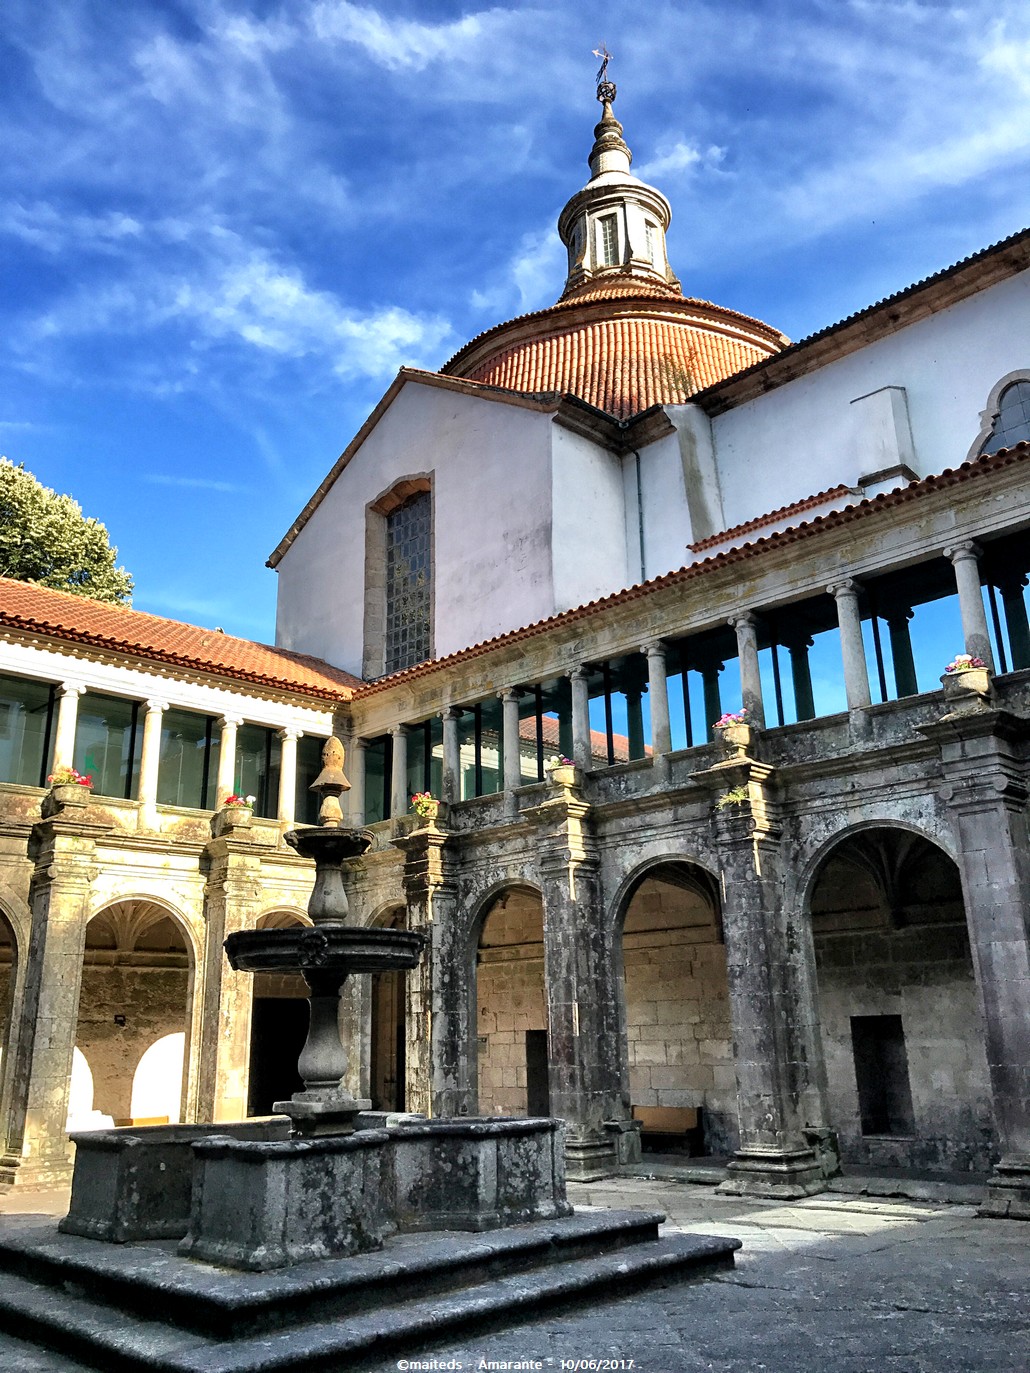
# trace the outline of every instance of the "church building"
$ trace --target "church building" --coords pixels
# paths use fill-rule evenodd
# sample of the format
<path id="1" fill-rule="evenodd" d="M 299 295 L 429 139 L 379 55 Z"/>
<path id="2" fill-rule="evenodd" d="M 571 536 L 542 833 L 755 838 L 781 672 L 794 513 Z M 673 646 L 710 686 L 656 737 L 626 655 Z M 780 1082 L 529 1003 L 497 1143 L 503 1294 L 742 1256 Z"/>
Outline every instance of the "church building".
<path id="1" fill-rule="evenodd" d="M 1030 632 L 1030 231 L 1024 231 L 795 344 L 764 322 L 685 294 L 665 250 L 671 205 L 638 177 L 605 81 L 586 181 L 557 221 L 569 268 L 556 304 L 487 329 L 433 373 L 404 367 L 270 555 L 279 583 L 275 649 L 20 584 L 0 583 L 0 910 L 7 951 L 0 1185 L 65 1176 L 73 1056 L 85 1059 L 94 1090 L 82 1109 L 115 1119 L 235 1119 L 287 1094 L 303 1009 L 297 985 L 232 973 L 220 948 L 230 930 L 302 920 L 311 874 L 281 835 L 308 815 L 308 785 L 330 732 L 345 741 L 350 823 L 373 831 L 375 847 L 347 873 L 351 908 L 365 922 L 424 930 L 428 953 L 414 973 L 355 980 L 340 1015 L 353 1046 L 350 1087 L 380 1108 L 440 1115 L 551 1114 L 566 1120 L 569 1174 L 589 1177 L 638 1158 L 642 1140 L 724 1159 L 724 1189 L 782 1198 L 817 1192 L 838 1169 L 911 1169 L 984 1178 L 984 1214 L 1030 1217 Z M 144 1110 L 143 1054 L 174 1031 L 181 1068 L 169 1102 Z M 93 788 L 46 787 L 60 766 L 94 773 Z M 411 813 L 420 791 L 440 806 Z"/>

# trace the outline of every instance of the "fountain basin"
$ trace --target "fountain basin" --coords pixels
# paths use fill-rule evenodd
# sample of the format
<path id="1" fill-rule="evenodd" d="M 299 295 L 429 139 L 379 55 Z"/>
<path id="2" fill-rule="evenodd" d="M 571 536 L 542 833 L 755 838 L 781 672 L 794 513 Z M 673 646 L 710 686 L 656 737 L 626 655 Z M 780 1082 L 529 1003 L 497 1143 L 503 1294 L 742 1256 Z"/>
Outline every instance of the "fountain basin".
<path id="1" fill-rule="evenodd" d="M 322 924 L 314 927 L 296 926 L 285 929 L 239 931 L 228 936 L 224 945 L 231 965 L 235 970 L 253 972 L 274 971 L 337 970 L 347 974 L 411 969 L 417 965 L 426 941 L 421 932 Z"/>

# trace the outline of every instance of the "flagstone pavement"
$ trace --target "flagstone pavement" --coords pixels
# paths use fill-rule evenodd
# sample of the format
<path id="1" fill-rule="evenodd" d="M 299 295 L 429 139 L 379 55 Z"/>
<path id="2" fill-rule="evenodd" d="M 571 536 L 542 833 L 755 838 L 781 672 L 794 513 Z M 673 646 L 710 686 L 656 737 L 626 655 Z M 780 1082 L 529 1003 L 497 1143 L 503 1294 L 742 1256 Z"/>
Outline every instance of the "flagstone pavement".
<path id="1" fill-rule="evenodd" d="M 635 1207 L 665 1211 L 668 1229 L 737 1236 L 744 1242 L 734 1270 L 698 1282 L 624 1296 L 599 1307 L 584 1308 L 428 1349 L 413 1349 L 369 1366 L 367 1373 L 420 1373 L 424 1370 L 534 1370 L 561 1373 L 694 1373 L 1030 1373 L 1030 1223 L 979 1219 L 972 1206 L 827 1194 L 789 1204 L 724 1197 L 711 1186 L 690 1185 L 664 1178 L 632 1177 L 569 1185 L 570 1198 L 577 1207 Z M 81 1365 L 0 1334 L 1 1373 L 81 1373 Z M 64 1194 L 0 1200 L 0 1210 L 64 1210 Z"/>

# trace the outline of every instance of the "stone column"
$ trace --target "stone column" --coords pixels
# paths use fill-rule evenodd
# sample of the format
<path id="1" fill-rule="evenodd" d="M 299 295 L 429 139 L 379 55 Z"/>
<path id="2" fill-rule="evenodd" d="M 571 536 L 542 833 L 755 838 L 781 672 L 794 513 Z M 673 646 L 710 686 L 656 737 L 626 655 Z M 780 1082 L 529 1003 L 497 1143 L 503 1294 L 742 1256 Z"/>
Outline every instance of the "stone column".
<path id="1" fill-rule="evenodd" d="M 451 706 L 442 711 L 443 729 L 443 779 L 442 784 L 443 800 L 454 803 L 461 800 L 460 751 L 458 727 L 461 711 L 458 707 Z"/>
<path id="2" fill-rule="evenodd" d="M 158 824 L 156 807 L 158 787 L 163 714 L 169 704 L 164 700 L 151 699 L 146 701 L 146 709 L 141 750 L 138 799 L 140 804 L 139 814 L 141 825 L 148 829 L 156 829 Z"/>
<path id="3" fill-rule="evenodd" d="M 795 701 L 795 713 L 798 721 L 813 719 L 815 715 L 814 699 L 808 655 L 808 651 L 813 644 L 813 640 L 806 636 L 800 636 L 785 642 L 790 657 L 792 679 Z"/>
<path id="4" fill-rule="evenodd" d="M 503 733 L 503 787 L 506 792 L 511 792 L 522 785 L 519 707 L 519 694 L 515 688 L 507 688 L 497 693 L 502 705 Z"/>
<path id="5" fill-rule="evenodd" d="M 861 588 L 859 583 L 850 578 L 827 587 L 828 594 L 834 597 L 837 608 L 847 704 L 849 711 L 861 710 L 871 705 L 871 696 L 858 599 Z"/>
<path id="6" fill-rule="evenodd" d="M 216 808 L 221 808 L 227 796 L 235 793 L 235 780 L 237 733 L 239 727 L 243 722 L 242 717 L 226 715 L 218 721 L 221 731 L 216 786 Z"/>
<path id="7" fill-rule="evenodd" d="M 71 1178 L 72 1148 L 66 1133 L 72 1060 L 76 1034 L 86 926 L 90 915 L 90 893 L 96 866 L 96 840 L 112 827 L 90 821 L 86 797 L 33 826 L 30 850 L 35 860 L 29 895 L 31 922 L 20 1014 L 20 1030 L 8 1079 L 11 1097 L 3 1153 L 0 1157 L 0 1183 L 28 1190 L 65 1185 Z"/>
<path id="8" fill-rule="evenodd" d="M 549 1083 L 552 1114 L 567 1121 L 566 1158 L 570 1176 L 585 1176 L 615 1163 L 615 1143 L 604 1122 L 622 1119 L 628 1114 L 622 1098 L 615 965 L 611 933 L 605 920 L 599 878 L 599 857 L 588 806 L 573 788 L 566 787 L 528 814 L 537 827 L 535 843 L 543 897 L 545 982 L 548 1010 Z"/>
<path id="9" fill-rule="evenodd" d="M 764 706 L 757 644 L 757 620 L 753 612 L 746 612 L 733 618 L 730 622 L 736 634 L 741 684 L 741 703 L 753 722 L 762 728 L 765 724 Z M 710 727 L 718 714 L 707 722 Z M 708 692 L 706 687 L 706 705 Z"/>
<path id="10" fill-rule="evenodd" d="M 476 1033 L 475 1007 L 471 1003 L 470 974 L 476 949 L 466 948 L 459 925 L 453 857 L 448 846 L 448 833 L 437 824 L 430 824 L 392 842 L 405 854 L 404 881 L 408 930 L 421 930 L 429 939 L 419 965 L 406 975 L 406 1109 L 433 1116 L 466 1116 L 476 1113 L 477 1089 L 473 1040 Z"/>
<path id="11" fill-rule="evenodd" d="M 693 777 L 713 792 L 713 800 L 733 788 L 746 792 L 745 802 L 713 811 L 720 862 L 724 929 L 737 1080 L 740 1144 L 721 1189 L 734 1194 L 794 1198 L 823 1190 L 825 1179 L 813 1140 L 825 1132 L 824 1071 L 818 1045 L 813 943 L 803 913 L 785 908 L 783 898 L 787 861 L 771 794 L 772 768 L 746 756 L 723 762 Z"/>
<path id="12" fill-rule="evenodd" d="M 1030 667 L 1030 625 L 1023 593 L 1028 581 L 1025 576 L 1015 574 L 1003 576 L 998 582 L 1005 613 L 1013 670 Z"/>
<path id="13" fill-rule="evenodd" d="M 946 548 L 943 553 L 953 564 L 959 599 L 961 619 L 966 652 L 982 659 L 990 670 L 995 670 L 986 615 L 983 603 L 979 570 L 979 560 L 982 550 L 975 542 L 968 540 Z"/>
<path id="14" fill-rule="evenodd" d="M 1030 860 L 1027 819 L 1028 782 L 1025 759 L 1026 721 L 978 702 L 920 730 L 939 747 L 946 786 L 940 793 L 948 805 L 956 839 L 972 956 L 978 988 L 1001 1158 L 990 1179 L 981 1215 L 1030 1219 Z"/>
<path id="15" fill-rule="evenodd" d="M 350 742 L 350 747 L 345 764 L 345 773 L 351 784 L 351 791 L 347 794 L 350 822 L 353 826 L 360 828 L 365 824 L 366 806 L 366 756 L 367 740 L 359 736 L 354 736 Z"/>
<path id="16" fill-rule="evenodd" d="M 277 814 L 280 824 L 284 830 L 294 825 L 296 815 L 297 759 L 297 743 L 304 733 L 297 728 L 287 727 L 277 733 L 281 744 L 279 788 L 278 797 Z"/>
<path id="17" fill-rule="evenodd" d="M 918 686 L 908 624 L 914 616 L 911 608 L 897 608 L 883 614 L 888 627 L 895 681 L 896 693 L 899 698 L 917 693 Z"/>
<path id="18" fill-rule="evenodd" d="M 403 725 L 396 725 L 389 730 L 393 741 L 390 797 L 391 795 L 391 814 L 394 818 L 406 815 L 410 807 L 408 785 L 407 728 Z"/>
<path id="19" fill-rule="evenodd" d="M 87 692 L 85 685 L 66 681 L 58 689 L 58 712 L 56 725 L 53 757 L 54 761 L 54 768 L 74 766 L 74 756 L 78 703 L 79 697 Z"/>
<path id="20" fill-rule="evenodd" d="M 660 640 L 642 646 L 641 651 L 647 656 L 648 692 L 650 707 L 653 756 L 661 756 L 672 751 L 672 741 L 666 666 L 666 644 Z"/>
<path id="21" fill-rule="evenodd" d="M 629 688 L 624 693 L 627 705 L 628 754 L 630 759 L 639 759 L 645 756 L 642 708 L 642 690 L 638 688 Z"/>
<path id="22" fill-rule="evenodd" d="M 585 666 L 578 666 L 568 672 L 571 690 L 572 759 L 575 765 L 585 772 L 590 771 L 593 765 L 589 711 L 588 675 Z"/>

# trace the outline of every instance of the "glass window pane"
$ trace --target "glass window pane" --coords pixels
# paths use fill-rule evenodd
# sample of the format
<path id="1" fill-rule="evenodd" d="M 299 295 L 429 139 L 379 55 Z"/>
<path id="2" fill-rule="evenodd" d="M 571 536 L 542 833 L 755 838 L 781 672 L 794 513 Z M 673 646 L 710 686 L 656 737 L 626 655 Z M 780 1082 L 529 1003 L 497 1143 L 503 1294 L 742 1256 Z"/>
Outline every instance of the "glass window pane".
<path id="1" fill-rule="evenodd" d="M 388 674 L 427 659 L 430 653 L 431 559 L 431 498 L 429 492 L 421 492 L 412 497 L 386 518 L 387 556 L 386 579 L 386 637 L 385 670 Z"/>
<path id="2" fill-rule="evenodd" d="M 0 781 L 31 786 L 43 786 L 51 769 L 53 724 L 56 716 L 56 688 L 52 683 L 2 676 L 0 680 Z"/>
<path id="3" fill-rule="evenodd" d="M 281 745 L 276 731 L 255 725 L 243 725 L 238 729 L 236 767 L 234 789 L 237 794 L 255 797 L 254 812 L 258 817 L 275 818 L 278 811 L 278 792 Z"/>
<path id="4" fill-rule="evenodd" d="M 73 767 L 93 778 L 93 789 L 97 794 L 112 797 L 133 798 L 137 795 L 141 733 L 139 722 L 139 704 L 125 699 L 86 693 L 79 699 Z"/>
<path id="5" fill-rule="evenodd" d="M 213 795 L 214 773 L 212 754 L 213 718 L 192 712 L 177 710 L 168 710 L 163 713 L 157 795 L 158 803 L 200 809 L 209 809 Z"/>
<path id="6" fill-rule="evenodd" d="M 298 825 L 317 825 L 320 802 L 318 795 L 310 790 L 311 785 L 318 777 L 322 769 L 322 751 L 325 745 L 325 739 L 304 735 L 297 741 L 297 778 L 295 802 L 295 820 Z M 345 773 L 354 760 L 351 754 L 345 762 Z M 345 796 L 340 803 L 346 804 Z"/>
<path id="7" fill-rule="evenodd" d="M 388 735 L 368 742 L 365 749 L 365 824 L 371 824 L 389 817 L 389 789 L 387 785 L 387 776 L 391 741 Z"/>

